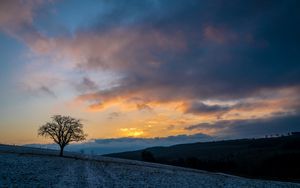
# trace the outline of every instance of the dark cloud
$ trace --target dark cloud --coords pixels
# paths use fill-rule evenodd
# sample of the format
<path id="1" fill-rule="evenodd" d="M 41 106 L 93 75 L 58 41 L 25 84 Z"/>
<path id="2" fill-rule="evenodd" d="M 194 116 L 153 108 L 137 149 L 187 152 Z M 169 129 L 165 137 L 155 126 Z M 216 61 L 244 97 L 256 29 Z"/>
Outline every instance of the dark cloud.
<path id="1" fill-rule="evenodd" d="M 261 105 L 266 104 L 260 101 L 248 103 L 242 102 L 232 106 L 210 105 L 197 101 L 212 100 L 226 100 L 241 101 L 247 99 L 280 99 L 282 93 L 287 92 L 291 101 L 283 101 L 282 104 L 270 105 L 279 109 L 296 98 L 300 90 L 300 55 L 299 51 L 300 37 L 300 14 L 298 9 L 300 2 L 296 0 L 281 1 L 231 0 L 233 1 L 217 0 L 200 1 L 196 0 L 164 0 L 160 1 L 150 0 L 130 0 L 125 2 L 113 1 L 103 1 L 105 9 L 96 19 L 77 30 L 68 38 L 46 38 L 34 25 L 34 17 L 32 11 L 37 5 L 27 7 L 24 11 L 11 11 L 5 8 L 5 14 L 0 14 L 0 29 L 9 28 L 9 33 L 16 36 L 29 45 L 35 52 L 43 54 L 54 52 L 64 57 L 69 55 L 76 64 L 74 67 L 84 72 L 95 72 L 103 70 L 108 70 L 120 75 L 113 87 L 104 90 L 97 87 L 97 81 L 84 78 L 78 87 L 82 94 L 79 98 L 96 107 L 100 107 L 107 101 L 112 101 L 117 98 L 127 102 L 139 98 L 136 102 L 138 110 L 151 110 L 150 102 L 164 102 L 181 101 L 188 104 L 185 112 L 195 114 L 212 114 L 221 115 L 231 110 L 252 110 Z M 204 124 L 187 127 L 187 130 L 212 129 L 243 135 L 249 130 L 249 135 L 257 135 L 272 130 L 289 130 L 289 126 L 284 127 L 269 119 L 265 125 L 261 120 L 222 121 L 212 125 Z M 40 88 L 42 92 L 51 94 L 51 84 Z M 283 115 L 291 119 L 288 113 L 279 111 L 274 116 Z M 296 111 L 300 108 L 297 101 L 295 106 L 287 105 Z M 19 16 L 11 12 L 20 12 Z M 284 121 L 277 118 L 278 122 Z"/>
<path id="2" fill-rule="evenodd" d="M 63 39 L 61 38 L 49 40 L 34 27 L 33 9 L 38 5 L 34 3 L 24 10 L 24 16 L 16 16 L 9 14 L 4 14 L 0 19 L 5 27 L 11 18 L 24 27 L 14 33 L 28 43 L 33 50 L 43 53 L 50 50 L 48 45 L 63 49 L 66 45 L 70 48 L 78 48 L 77 53 L 82 52 L 77 59 L 84 59 L 77 67 L 91 71 L 96 71 L 100 69 L 109 69 L 123 75 L 118 86 L 109 92 L 115 95 L 121 95 L 120 90 L 138 95 L 142 93 L 150 100 L 205 99 L 235 99 L 255 96 L 263 89 L 275 89 L 287 87 L 299 86 L 300 78 L 300 56 L 298 52 L 300 41 L 299 35 L 300 29 L 299 23 L 300 17 L 298 9 L 300 3 L 296 0 L 282 1 L 248 1 L 236 0 L 229 2 L 221 0 L 200 1 L 194 0 L 170 0 L 158 1 L 148 0 L 142 1 L 134 0 L 124 2 L 112 1 L 98 2 L 98 6 L 105 7 L 105 11 L 76 31 L 72 37 Z M 83 80 L 86 89 L 94 91 L 95 86 L 87 80 Z M 103 94 L 95 91 L 94 95 Z"/>
<path id="3" fill-rule="evenodd" d="M 186 110 L 186 113 L 200 114 L 216 114 L 220 115 L 226 112 L 230 109 L 232 109 L 229 106 L 225 105 L 209 105 L 205 104 L 202 102 L 196 102 L 191 104 L 190 104 Z"/>
<path id="4" fill-rule="evenodd" d="M 97 90 L 98 87 L 96 83 L 89 78 L 87 77 L 83 77 L 81 83 L 80 82 L 77 86 L 77 90 L 83 93 L 89 91 L 89 92 L 92 91 Z"/>
<path id="5" fill-rule="evenodd" d="M 46 85 L 48 84 L 40 84 L 36 86 L 34 86 L 34 87 L 24 83 L 21 83 L 21 87 L 30 95 L 35 97 L 38 96 L 46 96 L 48 97 L 57 98 L 57 96 L 55 92 L 50 88 Z"/>
<path id="6" fill-rule="evenodd" d="M 300 104 L 299 101 L 299 97 L 295 96 L 290 96 L 289 100 L 284 99 L 284 96 L 271 96 L 269 95 L 268 97 L 256 98 L 256 100 L 254 100 L 247 102 L 242 101 L 229 105 L 209 105 L 199 101 L 186 103 L 187 107 L 186 105 L 185 113 L 189 113 L 197 115 L 213 115 L 220 118 L 223 115 L 230 112 L 235 111 L 237 116 L 239 112 L 248 112 L 257 110 L 262 109 L 280 108 L 284 111 L 279 111 L 272 113 L 272 115 L 277 116 L 289 115 L 292 112 L 299 112 L 299 108 Z M 275 97 L 277 103 L 283 103 L 283 104 L 278 105 L 274 105 L 272 99 L 274 99 Z M 280 101 L 284 101 L 284 103 L 283 102 Z M 280 98 L 282 97 L 283 99 Z"/>
<path id="7" fill-rule="evenodd" d="M 278 134 L 291 132 L 295 131 L 299 131 L 300 129 L 299 124 L 300 126 L 300 117 L 299 115 L 295 115 L 293 116 L 287 116 L 270 119 L 259 120 L 255 121 L 247 121 L 235 124 L 235 125 L 231 127 L 229 126 L 227 131 L 226 131 L 222 134 L 235 135 L 239 137 L 255 137 L 273 134 Z"/>
<path id="8" fill-rule="evenodd" d="M 267 135 L 272 135 L 292 132 L 296 131 L 300 131 L 300 114 L 288 115 L 284 114 L 284 116 L 278 116 L 274 118 L 257 119 L 239 120 L 232 120 L 220 121 L 213 123 L 202 123 L 195 125 L 188 126 L 184 129 L 189 130 L 197 130 L 201 131 L 208 130 L 215 130 L 215 137 L 230 139 L 236 138 L 261 137 Z"/>
<path id="9" fill-rule="evenodd" d="M 298 34 L 299 28 L 297 24 L 300 16 L 296 8 L 299 3 L 295 1 L 282 2 L 278 1 L 235 1 L 231 2 L 219 1 L 147 1 L 143 2 L 131 1 L 125 4 L 118 4 L 113 1 L 109 3 L 112 10 L 118 10 L 112 13 L 113 17 L 104 17 L 97 27 L 90 27 L 93 34 L 101 36 L 111 32 L 118 28 L 124 29 L 121 35 L 112 35 L 112 38 L 124 37 L 128 40 L 114 56 L 120 58 L 106 61 L 94 57 L 91 63 L 93 69 L 98 66 L 117 64 L 112 67 L 108 67 L 125 75 L 119 86 L 112 89 L 109 93 L 114 95 L 128 93 L 135 95 L 142 95 L 149 100 L 167 101 L 181 99 L 236 99 L 257 96 L 262 89 L 275 90 L 281 88 L 299 86 L 300 78 L 300 70 L 298 49 L 300 40 Z M 157 44 L 159 40 L 164 44 L 170 40 L 185 44 L 179 51 L 171 50 L 172 42 L 162 46 Z M 105 96 L 102 91 L 93 95 Z M 106 27 L 105 22 L 115 24 Z M 97 30 L 98 26 L 103 26 L 101 30 Z M 148 7 L 146 12 L 140 11 Z M 166 36 L 181 36 L 172 38 Z M 129 33 L 136 33 L 134 37 Z M 89 67 L 89 63 L 82 67 Z M 156 41 L 155 45 L 150 41 Z"/>
<path id="10" fill-rule="evenodd" d="M 41 86 L 39 89 L 41 92 L 49 96 L 56 98 L 57 97 L 55 93 L 49 88 L 45 86 Z"/>

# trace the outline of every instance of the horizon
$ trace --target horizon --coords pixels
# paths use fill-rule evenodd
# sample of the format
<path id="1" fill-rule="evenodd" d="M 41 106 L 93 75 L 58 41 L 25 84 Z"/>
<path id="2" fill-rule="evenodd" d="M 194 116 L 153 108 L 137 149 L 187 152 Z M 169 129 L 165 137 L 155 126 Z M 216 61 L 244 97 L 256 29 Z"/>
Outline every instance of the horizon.
<path id="1" fill-rule="evenodd" d="M 283 134 L 273 134 L 261 136 L 253 137 L 234 137 L 236 138 L 228 137 L 214 137 L 207 135 L 201 133 L 192 135 L 180 135 L 164 137 L 143 138 L 131 137 L 114 138 L 106 139 L 94 139 L 86 140 L 82 142 L 78 143 L 70 143 L 65 149 L 66 151 L 73 152 L 95 155 L 104 155 L 116 153 L 128 152 L 147 149 L 155 147 L 170 147 L 178 145 L 186 144 L 205 143 L 211 143 L 231 141 L 252 140 L 269 139 L 273 139 L 285 137 L 294 136 L 300 132 L 290 132 Z M 54 143 L 47 143 L 43 144 L 37 143 L 30 143 L 32 144 L 19 145 L 21 146 L 37 148 L 44 149 L 48 149 L 59 150 L 59 146 Z"/>
<path id="2" fill-rule="evenodd" d="M 167 138 L 176 137 L 178 143 L 191 139 L 200 141 L 216 138 L 224 138 L 229 139 L 259 137 L 275 134 L 284 134 L 300 131 L 300 58 L 299 51 L 300 15 L 297 9 L 300 5 L 300 1 L 229 1 L 165 0 L 95 1 L 68 1 L 2 0 L 0 4 L 0 56 L 1 60 L 0 79 L 0 144 L 48 144 L 52 140 L 37 136 L 38 127 L 50 121 L 53 115 L 59 114 L 81 119 L 88 137 L 87 141 L 131 138 L 144 139 L 161 138 L 160 144 L 164 145 Z"/>

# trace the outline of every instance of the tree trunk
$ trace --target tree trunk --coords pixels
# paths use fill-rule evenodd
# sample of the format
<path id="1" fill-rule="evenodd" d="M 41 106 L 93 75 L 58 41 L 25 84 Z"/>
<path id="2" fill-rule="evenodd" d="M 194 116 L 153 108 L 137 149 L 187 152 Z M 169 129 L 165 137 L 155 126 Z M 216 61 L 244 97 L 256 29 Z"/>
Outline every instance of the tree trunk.
<path id="1" fill-rule="evenodd" d="M 64 147 L 62 146 L 60 146 L 60 154 L 61 158 L 63 155 L 63 151 Z"/>

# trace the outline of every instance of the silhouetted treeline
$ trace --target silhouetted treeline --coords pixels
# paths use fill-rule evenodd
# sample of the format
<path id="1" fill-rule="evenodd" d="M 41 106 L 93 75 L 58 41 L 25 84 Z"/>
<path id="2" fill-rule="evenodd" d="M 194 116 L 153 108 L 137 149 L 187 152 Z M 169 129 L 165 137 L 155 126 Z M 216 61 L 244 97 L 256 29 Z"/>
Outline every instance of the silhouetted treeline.
<path id="1" fill-rule="evenodd" d="M 155 162 L 155 159 L 153 155 L 150 151 L 144 150 L 143 150 L 141 154 L 142 160 L 148 162 Z"/>
<path id="2" fill-rule="evenodd" d="M 167 147 L 155 147 L 137 151 L 112 154 L 108 155 L 114 157 L 147 161 L 198 169 L 228 173 L 246 177 L 266 179 L 293 181 L 300 182 L 300 134 L 290 134 L 287 136 L 256 139 L 246 139 L 223 141 L 200 143 L 184 144 Z"/>

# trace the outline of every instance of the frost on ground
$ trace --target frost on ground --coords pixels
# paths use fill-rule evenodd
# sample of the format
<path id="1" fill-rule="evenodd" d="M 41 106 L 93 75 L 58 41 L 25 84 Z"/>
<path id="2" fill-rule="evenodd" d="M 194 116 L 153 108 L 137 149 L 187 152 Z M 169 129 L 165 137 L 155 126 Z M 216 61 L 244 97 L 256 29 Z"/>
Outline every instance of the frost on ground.
<path id="1" fill-rule="evenodd" d="M 0 144 L 0 187 L 109 187 L 141 187 L 145 188 L 152 187 L 170 187 L 174 188 L 193 187 L 201 188 L 218 187 L 226 187 L 230 188 L 239 187 L 239 188 L 246 187 L 300 187 L 300 184 L 282 182 L 255 180 L 220 174 L 163 165 L 147 163 L 135 161 L 124 160 L 98 156 L 96 157 L 87 156 L 71 153 L 67 153 L 65 158 L 56 156 L 57 151 L 35 149 L 31 148 L 6 146 Z"/>

